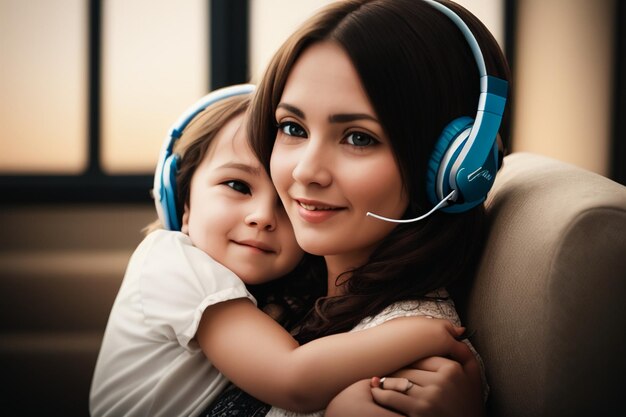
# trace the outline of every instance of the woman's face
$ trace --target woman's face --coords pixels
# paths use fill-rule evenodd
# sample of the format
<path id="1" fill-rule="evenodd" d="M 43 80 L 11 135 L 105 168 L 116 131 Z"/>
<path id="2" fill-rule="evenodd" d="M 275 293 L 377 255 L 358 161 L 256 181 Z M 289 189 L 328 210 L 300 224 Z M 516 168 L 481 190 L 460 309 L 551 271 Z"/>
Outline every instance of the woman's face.
<path id="1" fill-rule="evenodd" d="M 365 215 L 369 211 L 392 218 L 401 218 L 407 207 L 408 201 L 390 142 L 371 105 L 353 65 L 341 47 L 331 42 L 319 42 L 307 48 L 298 59 L 289 76 L 275 115 L 279 127 L 271 159 L 271 174 L 279 195 L 291 220 L 298 242 L 305 251 L 326 257 L 328 264 L 332 259 L 337 267 L 345 269 L 362 265 L 380 241 L 396 226 Z"/>

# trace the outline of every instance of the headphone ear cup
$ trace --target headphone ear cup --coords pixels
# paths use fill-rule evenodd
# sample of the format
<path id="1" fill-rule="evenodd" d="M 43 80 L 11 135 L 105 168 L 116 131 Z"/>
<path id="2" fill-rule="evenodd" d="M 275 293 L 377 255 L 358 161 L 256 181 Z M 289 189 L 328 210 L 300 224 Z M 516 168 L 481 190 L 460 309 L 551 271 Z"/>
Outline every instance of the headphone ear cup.
<path id="1" fill-rule="evenodd" d="M 176 176 L 178 172 L 178 164 L 180 157 L 176 154 L 171 154 L 165 161 L 162 173 L 162 188 L 163 196 L 161 203 L 165 219 L 165 228 L 169 230 L 179 231 L 181 229 L 180 218 L 176 205 L 177 195 Z"/>
<path id="2" fill-rule="evenodd" d="M 446 126 L 440 135 L 431 154 L 428 164 L 426 183 L 426 188 L 428 199 L 434 207 L 452 191 L 448 179 L 448 175 L 462 148 L 462 144 L 467 140 L 468 135 L 461 135 L 465 132 L 470 130 L 475 120 L 466 116 L 455 119 Z M 450 211 L 449 208 L 454 206 L 449 206 L 440 210 L 445 211 Z M 441 189 L 439 191 L 438 182 L 441 182 Z"/>

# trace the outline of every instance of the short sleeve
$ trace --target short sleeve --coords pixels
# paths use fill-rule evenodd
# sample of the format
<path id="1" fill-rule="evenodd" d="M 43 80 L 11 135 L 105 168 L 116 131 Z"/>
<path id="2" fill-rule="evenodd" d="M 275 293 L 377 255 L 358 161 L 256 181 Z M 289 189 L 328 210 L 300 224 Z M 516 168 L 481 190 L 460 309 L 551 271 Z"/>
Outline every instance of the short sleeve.
<path id="1" fill-rule="evenodd" d="M 217 262 L 201 250 L 195 247 L 187 235 L 180 232 L 159 230 L 150 234 L 144 242 L 146 246 L 139 278 L 140 301 L 146 323 L 155 333 L 155 338 L 164 335 L 168 338 L 176 338 L 181 346 L 188 349 L 198 349 L 190 344 L 196 333 L 202 314 L 207 307 L 221 302 L 239 298 L 247 298 L 256 304 L 255 300 L 239 277 L 231 271 Z"/>

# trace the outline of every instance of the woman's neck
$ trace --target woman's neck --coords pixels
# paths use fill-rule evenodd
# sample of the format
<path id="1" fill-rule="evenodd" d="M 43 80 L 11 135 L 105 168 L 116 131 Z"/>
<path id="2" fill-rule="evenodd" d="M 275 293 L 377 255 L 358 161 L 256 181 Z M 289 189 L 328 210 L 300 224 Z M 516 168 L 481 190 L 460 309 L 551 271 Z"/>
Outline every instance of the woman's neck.
<path id="1" fill-rule="evenodd" d="M 328 255 L 324 257 L 328 273 L 327 280 L 328 278 L 327 296 L 334 296 L 341 295 L 343 292 L 344 285 L 350 278 L 352 273 L 346 271 L 350 271 L 366 263 L 369 256 L 350 257 L 343 254 L 341 255 Z"/>

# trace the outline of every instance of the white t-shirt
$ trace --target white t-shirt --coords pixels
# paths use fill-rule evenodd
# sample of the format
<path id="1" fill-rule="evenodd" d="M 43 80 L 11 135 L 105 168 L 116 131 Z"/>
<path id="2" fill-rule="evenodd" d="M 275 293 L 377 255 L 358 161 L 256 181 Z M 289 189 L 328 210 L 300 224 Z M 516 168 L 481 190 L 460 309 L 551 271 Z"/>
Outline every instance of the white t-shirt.
<path id="1" fill-rule="evenodd" d="M 93 378 L 90 395 L 90 411 L 92 416 L 193 416 L 203 411 L 228 383 L 224 376 L 211 364 L 194 339 L 202 314 L 207 307 L 223 301 L 239 298 L 247 298 L 257 303 L 244 284 L 234 273 L 211 258 L 201 250 L 193 246 L 188 236 L 180 232 L 159 230 L 148 235 L 132 255 L 123 281 L 110 315 Z"/>

